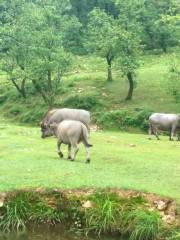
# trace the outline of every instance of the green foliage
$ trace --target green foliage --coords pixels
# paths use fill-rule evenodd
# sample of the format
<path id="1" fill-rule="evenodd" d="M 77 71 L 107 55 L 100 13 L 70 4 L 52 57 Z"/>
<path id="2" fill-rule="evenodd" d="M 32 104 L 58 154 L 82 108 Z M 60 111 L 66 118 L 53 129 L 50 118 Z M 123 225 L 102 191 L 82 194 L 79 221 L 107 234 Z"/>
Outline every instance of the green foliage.
<path id="1" fill-rule="evenodd" d="M 180 103 L 180 61 L 178 57 L 174 54 L 171 58 L 169 73 L 168 82 L 168 90 L 171 95 L 175 98 L 176 102 Z"/>
<path id="2" fill-rule="evenodd" d="M 152 111 L 147 109 L 146 109 L 135 112 L 131 112 L 126 110 L 118 110 L 102 113 L 99 114 L 95 116 L 95 118 L 97 122 L 97 124 L 107 129 L 116 129 L 127 130 L 129 126 L 130 127 L 133 127 L 131 128 L 137 127 L 143 130 L 147 130 L 148 126 L 148 119 Z"/>
<path id="3" fill-rule="evenodd" d="M 147 210 L 140 209 L 130 210 L 127 214 L 124 215 L 123 219 L 123 223 L 125 232 L 127 232 L 130 237 L 128 238 L 131 240 L 140 240 L 138 239 L 145 240 L 154 240 L 158 239 L 158 235 L 160 231 L 160 225 L 162 224 L 161 221 L 160 216 L 158 213 Z"/>
<path id="4" fill-rule="evenodd" d="M 118 227 L 118 221 L 120 213 L 118 205 L 119 201 L 116 195 L 110 194 L 105 194 L 99 195 L 100 194 L 93 196 L 92 200 L 94 201 L 95 207 L 91 208 L 85 212 L 86 226 L 86 230 L 87 234 L 90 232 L 94 232 L 100 235 L 104 233 L 113 232 L 117 231 Z"/>
<path id="5" fill-rule="evenodd" d="M 117 54 L 118 54 L 116 50 L 116 42 L 117 34 L 119 31 L 115 19 L 104 11 L 98 8 L 96 8 L 89 14 L 89 18 L 87 40 L 86 44 L 89 51 L 95 52 L 98 55 L 106 59 L 108 67 L 108 75 L 107 79 L 108 81 L 112 81 L 111 67 L 112 63 L 112 62 Z"/>
<path id="6" fill-rule="evenodd" d="M 93 110 L 100 106 L 100 104 L 98 100 L 97 100 L 95 96 L 88 95 L 86 96 L 81 96 L 75 95 L 77 96 L 73 96 L 68 98 L 64 100 L 63 105 L 64 106 L 72 108 L 84 109 L 89 110 Z"/>
<path id="7" fill-rule="evenodd" d="M 160 231 L 161 222 L 160 215 L 155 212 L 146 209 L 144 203 L 145 203 L 144 199 L 137 197 L 134 198 L 132 197 L 128 199 L 123 198 L 119 198 L 116 194 L 107 193 L 95 194 L 91 199 L 93 201 L 94 207 L 85 211 L 87 233 L 91 232 L 95 232 L 99 235 L 105 233 L 120 232 L 121 234 L 129 236 L 129 239 L 134 240 L 139 240 L 137 239 L 146 240 L 156 240 Z"/>
<path id="8" fill-rule="evenodd" d="M 25 228 L 27 220 L 29 216 L 29 212 L 30 204 L 27 200 L 31 194 L 24 193 L 20 193 L 14 196 L 8 201 L 3 209 L 3 213 L 2 218 L 0 222 L 0 226 L 4 231 L 8 231 L 11 229 L 17 230 Z"/>
<path id="9" fill-rule="evenodd" d="M 118 10 L 115 4 L 115 0 L 90 0 L 92 1 L 84 0 L 70 0 L 72 5 L 72 11 L 75 16 L 79 18 L 80 22 L 84 24 L 82 25 L 86 25 L 88 21 L 88 15 L 93 9 L 98 7 L 99 8 L 103 10 L 107 13 L 111 15 L 116 16 L 118 15 Z"/>
<path id="10" fill-rule="evenodd" d="M 1 38 L 1 48 L 4 49 L 1 53 L 2 60 L 1 65 L 1 69 L 7 73 L 10 80 L 25 99 L 27 97 L 26 88 L 27 82 L 32 82 L 36 91 L 40 93 L 46 103 L 50 105 L 54 102 L 55 91 L 60 84 L 63 75 L 71 65 L 72 61 L 72 57 L 70 52 L 73 48 L 77 40 L 78 32 L 81 26 L 75 17 L 69 16 L 68 12 L 70 9 L 69 0 L 61 2 L 57 1 L 50 1 L 45 3 L 39 2 L 19 1 L 20 8 L 17 16 L 15 15 L 12 28 L 11 21 L 13 20 L 8 18 L 10 13 L 5 8 L 3 13 L 8 21 L 3 23 L 0 30 Z M 9 11 L 13 10 L 13 2 L 10 3 Z"/>
<path id="11" fill-rule="evenodd" d="M 29 191 L 30 192 L 18 191 L 20 192 L 16 192 L 13 196 L 10 195 L 8 200 L 3 208 L 2 217 L 0 224 L 0 228 L 4 231 L 16 230 L 16 231 L 25 229 L 28 223 L 32 222 L 33 223 L 49 223 L 54 224 L 61 221 L 63 218 L 61 211 L 57 211 L 55 207 L 50 205 L 48 201 L 45 201 L 49 198 L 45 195 L 47 194 L 41 195 L 41 194 L 37 192 L 33 192 Z M 52 205 L 52 200 L 51 200 L 53 197 L 53 204 L 57 204 L 54 193 L 51 192 L 51 199 L 50 196 L 49 196 Z M 60 195 L 59 198 L 61 198 Z"/>

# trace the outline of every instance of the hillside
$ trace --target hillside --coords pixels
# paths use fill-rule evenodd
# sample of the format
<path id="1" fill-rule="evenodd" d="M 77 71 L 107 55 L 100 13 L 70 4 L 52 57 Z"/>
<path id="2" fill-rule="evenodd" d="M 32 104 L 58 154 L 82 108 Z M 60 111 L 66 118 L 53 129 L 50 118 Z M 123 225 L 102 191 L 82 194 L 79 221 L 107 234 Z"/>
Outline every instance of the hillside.
<path id="1" fill-rule="evenodd" d="M 168 93 L 167 88 L 167 84 L 169 65 L 173 53 L 157 55 L 144 55 L 141 59 L 141 65 L 136 75 L 135 89 L 133 99 L 132 101 L 123 101 L 127 93 L 128 85 L 126 78 L 118 70 L 118 65 L 113 66 L 113 83 L 106 82 L 106 64 L 104 60 L 93 56 L 89 57 L 78 57 L 74 64 L 74 68 L 63 78 L 56 97 L 55 106 L 61 107 L 65 106 L 70 107 L 83 107 L 89 109 L 92 113 L 99 112 L 105 113 L 111 110 L 116 110 L 137 111 L 147 109 L 150 111 L 163 112 L 180 112 L 180 107 Z M 37 124 L 48 109 L 48 106 L 43 101 L 41 97 L 35 92 L 30 83 L 29 82 L 28 89 L 29 94 L 26 100 L 22 99 L 17 93 L 14 87 L 7 82 L 6 75 L 5 77 L 2 73 L 0 78 L 4 80 L 0 90 L 0 105 L 1 115 L 3 115 L 10 120 L 26 123 Z M 86 96 L 84 102 L 79 104 L 70 97 L 77 96 L 81 97 Z M 88 101 L 92 101 L 89 104 Z"/>

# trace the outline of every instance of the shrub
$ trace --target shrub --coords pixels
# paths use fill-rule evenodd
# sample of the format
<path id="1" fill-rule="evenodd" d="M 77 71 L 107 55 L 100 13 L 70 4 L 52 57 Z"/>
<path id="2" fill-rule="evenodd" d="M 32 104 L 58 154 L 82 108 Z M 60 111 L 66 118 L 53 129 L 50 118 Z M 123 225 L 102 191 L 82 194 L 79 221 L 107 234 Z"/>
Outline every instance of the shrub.
<path id="1" fill-rule="evenodd" d="M 23 112 L 23 107 L 20 105 L 14 105 L 9 109 L 9 113 L 14 115 L 18 115 Z"/>
<path id="2" fill-rule="evenodd" d="M 131 112 L 124 110 L 118 110 L 102 113 L 95 114 L 95 117 L 97 124 L 104 128 L 111 129 L 117 129 L 126 130 L 130 127 L 132 127 L 139 128 L 143 130 L 147 130 L 148 128 L 148 119 L 152 111 L 147 109 L 143 109 L 145 110 L 140 110 L 132 112 Z"/>
<path id="3" fill-rule="evenodd" d="M 4 103 L 7 99 L 7 95 L 0 95 L 0 104 Z"/>
<path id="4" fill-rule="evenodd" d="M 97 99 L 93 96 L 81 96 L 75 95 L 77 96 L 72 96 L 66 99 L 63 104 L 64 106 L 69 107 L 81 109 L 91 110 L 97 108 L 95 107 L 100 106 L 100 104 Z"/>

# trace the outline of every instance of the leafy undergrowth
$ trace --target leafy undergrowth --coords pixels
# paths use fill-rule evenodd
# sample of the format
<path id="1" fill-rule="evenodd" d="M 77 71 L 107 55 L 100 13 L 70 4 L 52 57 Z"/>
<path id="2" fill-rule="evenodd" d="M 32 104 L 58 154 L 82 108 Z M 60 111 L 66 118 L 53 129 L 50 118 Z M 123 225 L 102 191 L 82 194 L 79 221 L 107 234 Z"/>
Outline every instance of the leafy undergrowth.
<path id="1" fill-rule="evenodd" d="M 68 194 L 68 192 L 56 190 L 50 191 L 41 190 L 31 191 L 19 191 L 12 193 L 7 193 L 4 199 L 1 203 L 0 212 L 1 221 L 0 222 L 0 228 L 4 231 L 17 230 L 23 230 L 30 224 L 40 224 L 45 223 L 54 224 L 61 223 L 75 232 L 83 234 L 98 234 L 98 235 L 115 233 L 120 236 L 125 236 L 132 240 L 149 240 L 164 239 L 171 240 L 176 239 L 179 233 L 176 231 L 176 227 L 167 227 L 163 222 L 158 211 L 151 206 L 147 200 L 140 195 L 130 196 L 126 197 L 120 196 L 115 192 L 105 190 L 91 192 L 87 192 L 83 194 L 75 194 L 76 192 Z"/>

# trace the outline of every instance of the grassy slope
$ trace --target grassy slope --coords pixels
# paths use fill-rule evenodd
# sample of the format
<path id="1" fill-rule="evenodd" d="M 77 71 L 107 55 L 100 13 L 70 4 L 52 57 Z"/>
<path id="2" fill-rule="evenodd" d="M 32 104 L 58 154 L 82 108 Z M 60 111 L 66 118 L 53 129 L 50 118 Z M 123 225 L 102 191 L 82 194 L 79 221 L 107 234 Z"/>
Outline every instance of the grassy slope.
<path id="1" fill-rule="evenodd" d="M 0 191 L 28 187 L 44 187 L 75 188 L 84 186 L 89 187 L 111 187 L 126 188 L 146 191 L 169 196 L 180 200 L 180 173 L 180 142 L 169 142 L 167 137 L 163 137 L 162 141 L 152 140 L 148 140 L 147 136 L 139 134 L 132 134 L 116 132 L 100 132 L 91 134 L 91 142 L 95 145 L 92 149 L 92 161 L 90 165 L 85 164 L 85 152 L 82 146 L 75 162 L 71 162 L 66 160 L 60 160 L 56 152 L 56 140 L 53 138 L 42 140 L 40 136 L 39 128 L 34 128 L 11 125 L 1 125 L 0 158 Z M 65 146 L 63 151 L 67 154 Z M 135 147 L 130 145 L 135 143 Z"/>
<path id="2" fill-rule="evenodd" d="M 108 108 L 113 109 L 128 108 L 126 109 L 145 108 L 149 108 L 155 111 L 166 112 L 175 112 L 180 111 L 180 107 L 176 104 L 174 100 L 167 92 L 167 78 L 169 68 L 169 64 L 171 60 L 172 54 L 165 54 L 163 55 L 154 55 L 156 56 L 148 55 L 143 57 L 141 62 L 141 66 L 136 75 L 136 86 L 132 102 L 125 102 L 124 99 L 127 93 L 128 85 L 126 78 L 122 77 L 121 73 L 117 69 L 117 64 L 113 69 L 113 76 L 114 80 L 113 83 L 108 83 L 106 80 L 106 66 L 105 62 L 101 59 L 95 58 L 94 57 L 88 58 L 80 58 L 78 62 L 79 62 L 79 67 L 77 67 L 77 72 L 67 77 L 66 82 L 75 82 L 76 88 L 80 87 L 85 89 L 79 94 L 88 94 L 86 93 L 95 94 Z M 107 94 L 107 96 L 103 96 L 103 92 Z M 73 90 L 73 95 L 75 92 Z"/>
<path id="3" fill-rule="evenodd" d="M 92 57 L 79 57 L 76 62 L 76 65 L 73 71 L 65 76 L 62 85 L 63 91 L 59 90 L 59 94 L 56 98 L 56 105 L 63 106 L 63 100 L 73 95 L 92 95 L 97 97 L 105 106 L 103 111 L 126 108 L 125 109 L 133 110 L 137 108 L 147 108 L 157 112 L 180 112 L 180 107 L 168 93 L 166 87 L 169 64 L 171 60 L 172 53 L 159 55 L 149 55 L 142 57 L 141 66 L 136 75 L 136 87 L 134 92 L 133 101 L 125 102 L 124 99 L 127 93 L 128 86 L 126 78 L 122 77 L 121 73 L 117 70 L 117 66 L 113 66 L 113 76 L 114 80 L 111 84 L 106 81 L 106 64 L 103 59 Z M 37 123 L 41 120 L 41 116 L 47 111 L 48 107 L 43 102 L 41 97 L 30 95 L 27 100 L 16 97 L 16 92 L 13 87 L 9 86 L 9 97 L 7 101 L 0 105 L 0 110 L 13 121 L 34 122 L 35 119 Z M 1 94 L 7 91 L 7 84 L 5 88 L 1 84 Z M 18 108 L 19 114 L 15 114 Z"/>

